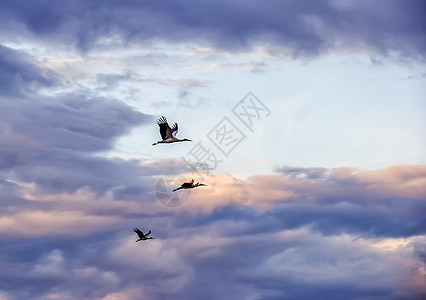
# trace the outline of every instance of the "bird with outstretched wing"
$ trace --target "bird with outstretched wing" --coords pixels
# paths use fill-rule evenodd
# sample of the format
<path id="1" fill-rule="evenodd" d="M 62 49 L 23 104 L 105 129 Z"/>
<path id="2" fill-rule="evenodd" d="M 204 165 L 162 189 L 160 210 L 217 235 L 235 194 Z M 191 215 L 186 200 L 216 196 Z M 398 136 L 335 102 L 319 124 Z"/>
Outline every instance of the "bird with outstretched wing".
<path id="1" fill-rule="evenodd" d="M 157 124 L 158 124 L 160 129 L 160 133 L 162 140 L 154 143 L 151 145 L 156 145 L 162 143 L 170 143 L 186 141 L 193 141 L 185 138 L 184 139 L 180 139 L 176 138 L 176 136 L 178 132 L 178 125 L 179 124 L 175 123 L 170 127 L 165 116 L 163 116 L 158 119 Z"/>
<path id="2" fill-rule="evenodd" d="M 145 235 L 140 229 L 136 227 L 132 230 L 138 235 L 139 239 L 134 242 L 137 242 L 142 240 L 153 239 L 153 237 L 149 237 L 150 233 L 151 235 L 151 230 L 149 230 Z"/>

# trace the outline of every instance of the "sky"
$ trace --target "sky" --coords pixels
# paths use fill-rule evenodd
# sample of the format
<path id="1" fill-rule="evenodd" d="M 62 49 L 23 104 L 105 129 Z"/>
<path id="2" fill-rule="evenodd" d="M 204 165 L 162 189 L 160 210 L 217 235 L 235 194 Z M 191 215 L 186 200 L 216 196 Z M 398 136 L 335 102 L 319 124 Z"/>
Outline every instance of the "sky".
<path id="1" fill-rule="evenodd" d="M 0 2 L 0 300 L 39 299 L 50 300 L 86 299 L 109 300 L 174 299 L 418 299 L 426 297 L 426 23 L 426 3 L 420 0 L 390 1 L 279 1 L 109 0 L 101 1 L 5 0 Z M 178 137 L 193 141 L 153 146 L 161 138 L 156 120 L 164 114 L 170 124 L 179 123 Z M 170 192 L 191 177 L 208 185 L 189 191 Z M 136 243 L 135 227 L 152 232 L 153 239 Z"/>

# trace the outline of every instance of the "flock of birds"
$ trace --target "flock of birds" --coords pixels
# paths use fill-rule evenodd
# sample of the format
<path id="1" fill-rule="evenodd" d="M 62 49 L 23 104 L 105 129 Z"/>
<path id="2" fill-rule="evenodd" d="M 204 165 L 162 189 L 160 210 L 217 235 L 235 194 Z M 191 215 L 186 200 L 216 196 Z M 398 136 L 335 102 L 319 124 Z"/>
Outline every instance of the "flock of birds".
<path id="1" fill-rule="evenodd" d="M 169 143 L 181 142 L 186 141 L 193 141 L 185 138 L 181 139 L 176 138 L 178 131 L 178 124 L 174 123 L 171 128 L 168 123 L 166 118 L 163 116 L 158 119 L 157 123 L 160 129 L 160 133 L 162 140 L 159 141 L 152 144 L 153 146 L 159 144 L 164 143 L 168 144 Z M 190 189 L 195 188 L 201 186 L 206 186 L 206 185 L 198 182 L 194 184 L 194 180 L 192 178 L 189 182 L 185 182 L 181 184 L 181 186 L 174 189 L 173 192 L 182 189 Z M 149 236 L 151 234 L 151 230 L 145 234 L 138 228 L 136 227 L 132 230 L 138 235 L 139 239 L 134 242 L 136 242 L 150 239 L 154 238 Z"/>

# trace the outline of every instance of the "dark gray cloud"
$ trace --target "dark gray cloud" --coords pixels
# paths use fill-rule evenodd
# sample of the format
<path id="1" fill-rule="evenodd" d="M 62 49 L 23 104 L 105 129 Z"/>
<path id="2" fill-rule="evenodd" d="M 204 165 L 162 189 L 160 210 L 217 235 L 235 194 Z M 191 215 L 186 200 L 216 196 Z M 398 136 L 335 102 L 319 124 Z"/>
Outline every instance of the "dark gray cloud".
<path id="1" fill-rule="evenodd" d="M 34 59 L 24 53 L 20 53 L 16 51 L 0 45 L 0 96 L 3 95 L 12 96 L 21 95 L 26 92 L 34 92 L 39 87 L 48 87 L 58 82 L 58 78 L 52 71 L 38 67 L 35 63 Z"/>
<path id="2" fill-rule="evenodd" d="M 22 241 L 4 240 L 5 246 L 0 249 L 0 262 L 3 271 L 0 276 L 2 289 L 7 291 L 17 299 L 28 297 L 35 299 L 46 299 L 49 293 L 57 292 L 56 299 L 85 299 L 102 298 L 109 294 L 121 295 L 122 299 L 136 300 L 144 297 L 151 299 L 231 299 L 257 296 L 263 299 L 304 299 L 308 298 L 331 299 L 353 299 L 414 298 L 426 295 L 421 289 L 412 287 L 415 271 L 407 273 L 406 264 L 420 264 L 404 248 L 394 251 L 377 250 L 356 239 L 343 239 L 337 236 L 323 236 L 308 230 L 290 231 L 260 232 L 256 234 L 240 235 L 229 238 L 223 235 L 229 227 L 241 225 L 226 218 L 215 226 L 195 226 L 191 228 L 157 228 L 154 232 L 156 239 L 143 244 L 135 242 L 131 229 L 120 226 L 111 231 L 105 231 L 76 238 L 41 238 Z M 171 216 L 172 219 L 188 219 L 191 215 Z M 417 242 L 424 243 L 424 238 Z M 398 278 L 398 284 L 393 283 Z"/>
<path id="3" fill-rule="evenodd" d="M 205 44 L 227 49 L 242 49 L 261 44 L 283 48 L 288 53 L 295 55 L 313 55 L 336 49 L 365 49 L 384 54 L 394 50 L 405 56 L 423 58 L 426 47 L 424 37 L 424 18 L 425 2 L 420 0 L 406 1 L 343 1 L 283 1 L 273 0 L 260 2 L 254 1 L 153 1 L 111 1 L 94 2 L 81 0 L 64 3 L 55 1 L 32 1 L 28 3 L 10 0 L 1 2 L 2 34 L 21 33 L 23 25 L 24 31 L 45 39 L 74 45 L 85 52 L 100 38 L 118 32 L 125 41 L 142 41 L 157 38 L 173 41 L 196 41 Z"/>
<path id="4" fill-rule="evenodd" d="M 426 241 L 421 239 L 419 239 L 414 241 L 410 244 L 412 245 L 414 249 L 414 253 L 426 264 Z"/>
<path id="5" fill-rule="evenodd" d="M 36 154 L 22 154 L 22 163 L 14 168 L 14 173 L 17 179 L 26 182 L 31 182 L 51 193 L 62 193 L 60 192 L 72 193 L 81 188 L 88 187 L 95 192 L 102 193 L 113 189 L 121 194 L 128 193 L 133 189 L 137 188 L 135 192 L 143 192 L 142 186 L 145 186 L 144 181 L 144 176 L 149 175 L 153 175 L 158 172 L 155 169 L 139 166 L 139 160 L 131 160 L 109 159 L 100 157 L 96 157 L 71 151 L 52 150 L 40 151 Z"/>
<path id="6" fill-rule="evenodd" d="M 309 224 L 315 229 L 325 234 L 338 234 L 342 233 L 357 234 L 367 237 L 406 237 L 425 234 L 426 219 L 423 216 L 426 211 L 426 207 L 425 203 L 415 200 L 405 199 L 399 199 L 385 200 L 379 204 L 371 203 L 358 204 L 357 201 L 362 199 L 352 198 L 354 199 L 344 199 L 332 205 L 316 204 L 304 204 L 286 205 L 276 211 L 273 215 L 281 225 L 287 228 L 295 228 Z"/>
<path id="7" fill-rule="evenodd" d="M 30 98 L 23 98 L 11 100 L 6 98 L 1 99 L 3 107 L 0 113 L 1 117 L 0 124 L 4 128 L 2 140 L 12 143 L 16 146 L 28 148 L 34 147 L 39 148 L 51 148 L 55 147 L 80 151 L 98 151 L 110 149 L 115 139 L 129 131 L 132 127 L 150 122 L 151 117 L 138 112 L 121 102 L 105 99 L 88 99 L 80 95 L 68 95 L 53 97 L 44 97 L 35 95 Z"/>
<path id="8" fill-rule="evenodd" d="M 299 198 L 293 203 L 284 203 L 274 206 L 273 210 L 260 214 L 258 212 L 231 206 L 220 209 L 207 216 L 201 215 L 197 218 L 191 218 L 187 220 L 180 220 L 179 226 L 190 227 L 197 225 L 211 225 L 222 220 L 233 220 L 242 222 L 246 226 L 239 228 L 230 228 L 223 234 L 231 236 L 245 234 L 254 234 L 273 231 L 277 228 L 288 229 L 295 229 L 307 226 L 325 235 L 351 234 L 371 238 L 388 238 L 409 237 L 426 234 L 426 220 L 424 216 L 426 212 L 426 204 L 422 201 L 404 198 L 388 199 L 378 199 L 372 195 L 366 195 L 370 200 L 364 201 L 363 194 L 358 197 L 350 197 L 337 199 L 325 199 Z"/>
<path id="9" fill-rule="evenodd" d="M 426 234 L 426 220 L 424 216 L 426 212 L 425 194 L 423 190 L 417 188 L 415 182 L 426 178 L 426 169 L 422 166 L 405 167 L 401 166 L 378 171 L 376 175 L 372 172 L 360 172 L 355 169 L 344 168 L 339 169 L 282 167 L 275 170 L 290 177 L 292 183 L 287 186 L 296 196 L 289 199 L 272 213 L 282 225 L 292 228 L 310 224 L 314 229 L 326 234 L 338 234 L 343 232 L 365 236 L 386 237 L 406 237 Z"/>
<path id="10" fill-rule="evenodd" d="M 0 178 L 0 216 L 10 214 L 16 213 L 22 209 L 31 207 L 31 203 L 21 198 L 21 190 L 19 185 L 9 181 Z"/>
<path id="11" fill-rule="evenodd" d="M 57 77 L 52 71 L 39 68 L 33 63 L 33 59 L 24 53 L 20 53 L 5 47 L 1 47 L 0 73 L 6 83 L 0 87 L 0 175 L 24 182 L 34 183 L 39 187 L 54 192 L 72 192 L 83 187 L 88 187 L 97 192 L 102 193 L 115 187 L 123 193 L 128 189 L 133 189 L 139 185 L 142 177 L 150 168 L 139 167 L 138 162 L 104 158 L 93 155 L 97 152 L 111 150 L 116 139 L 128 133 L 132 128 L 149 123 L 153 120 L 152 116 L 141 113 L 121 102 L 112 99 L 98 98 L 87 98 L 83 95 L 69 94 L 54 96 L 43 96 L 37 93 L 37 87 L 34 82 L 46 85 L 55 83 L 52 79 Z"/>

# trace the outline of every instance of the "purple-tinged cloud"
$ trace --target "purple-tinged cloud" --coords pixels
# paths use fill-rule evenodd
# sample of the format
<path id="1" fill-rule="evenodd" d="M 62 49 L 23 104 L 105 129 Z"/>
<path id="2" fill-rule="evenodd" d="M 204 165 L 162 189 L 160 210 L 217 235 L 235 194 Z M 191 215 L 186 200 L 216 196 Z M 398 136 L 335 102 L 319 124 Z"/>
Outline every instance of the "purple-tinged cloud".
<path id="1" fill-rule="evenodd" d="M 113 149 L 115 141 L 135 127 L 150 123 L 153 117 L 137 111 L 122 102 L 113 99 L 97 98 L 87 98 L 83 95 L 65 94 L 54 96 L 46 96 L 38 94 L 34 83 L 49 84 L 53 82 L 45 74 L 55 78 L 59 77 L 51 71 L 39 68 L 34 63 L 31 57 L 2 46 L 1 51 L 6 54 L 1 57 L 0 73 L 5 81 L 4 86 L 0 86 L 0 176 L 21 182 L 34 183 L 40 188 L 55 192 L 71 192 L 86 187 L 100 193 L 114 188 L 121 193 L 135 193 L 140 185 L 141 177 L 150 168 L 138 166 L 138 160 L 129 161 L 103 158 L 93 155 L 97 152 Z"/>
<path id="2" fill-rule="evenodd" d="M 394 51 L 405 56 L 412 56 L 423 60 L 426 47 L 425 40 L 424 14 L 425 4 L 422 0 L 404 1 L 311 1 L 285 1 L 273 0 L 260 2 L 256 1 L 195 1 L 191 0 L 179 1 L 107 1 L 95 2 L 80 0 L 69 2 L 45 1 L 32 1 L 28 3 L 17 1 L 2 1 L 1 9 L 2 27 L 1 31 L 3 35 L 18 34 L 29 34 L 47 41 L 54 41 L 69 45 L 73 45 L 87 52 L 100 38 L 118 35 L 127 42 L 134 42 L 158 39 L 174 42 L 194 42 L 230 50 L 235 49 L 242 50 L 247 47 L 266 46 L 283 49 L 285 53 L 297 56 L 304 55 L 315 55 L 332 50 L 365 50 L 383 54 L 387 54 Z"/>
<path id="3" fill-rule="evenodd" d="M 11 299 L 33 298 L 82 299 L 226 299 L 260 297 L 267 299 L 303 299 L 317 297 L 332 299 L 349 298 L 353 299 L 366 298 L 374 299 L 393 298 L 421 299 L 426 293 L 422 283 L 425 267 L 424 195 L 420 183 L 425 180 L 425 166 L 401 166 L 375 171 L 359 171 L 355 169 L 280 168 L 283 174 L 254 176 L 245 181 L 233 179 L 228 175 L 218 175 L 206 178 L 211 184 L 202 191 L 195 191 L 181 207 L 171 209 L 148 199 L 154 196 L 142 182 L 138 201 L 131 197 L 116 198 L 106 192 L 101 194 L 82 188 L 77 191 L 36 189 L 43 184 L 37 182 L 35 187 L 1 182 L 4 187 L 3 195 L 22 197 L 33 205 L 30 211 L 27 206 L 17 203 L 15 209 L 0 217 L 0 267 L 4 272 L 0 273 L 2 295 Z M 151 230 L 155 239 L 142 243 L 135 243 L 136 237 L 132 230 L 135 225 L 144 231 Z M 83 175 L 83 170 L 70 173 L 68 179 Z M 121 182 L 128 185 L 131 179 L 125 176 Z M 149 179 L 151 175 L 145 174 L 137 179 Z M 113 165 L 108 172 L 120 169 Z"/>
<path id="4" fill-rule="evenodd" d="M 98 151 L 110 149 L 115 139 L 127 132 L 134 126 L 148 123 L 152 118 L 134 110 L 121 102 L 104 99 L 88 99 L 80 95 L 68 95 L 53 97 L 34 96 L 29 98 L 11 100 L 6 98 L 0 99 L 5 105 L 0 113 L 0 125 L 2 129 L 2 140 L 14 145 L 16 149 L 23 148 L 58 148 L 79 151 Z"/>
<path id="5" fill-rule="evenodd" d="M 34 92 L 39 87 L 49 87 L 57 83 L 58 78 L 52 71 L 38 67 L 35 63 L 34 59 L 24 53 L 20 53 L 16 51 L 0 45 L 0 96 L 3 95 L 14 97 L 27 93 Z"/>

